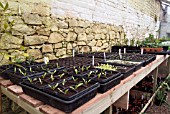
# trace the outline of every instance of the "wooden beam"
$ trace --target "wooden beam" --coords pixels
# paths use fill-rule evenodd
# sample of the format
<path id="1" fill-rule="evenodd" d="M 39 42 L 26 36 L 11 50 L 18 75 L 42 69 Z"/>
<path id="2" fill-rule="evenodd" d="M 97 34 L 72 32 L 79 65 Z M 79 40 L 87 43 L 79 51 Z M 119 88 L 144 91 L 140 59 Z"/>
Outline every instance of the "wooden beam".
<path id="1" fill-rule="evenodd" d="M 170 73 L 170 58 L 168 58 L 168 62 L 167 66 L 168 70 L 168 73 Z"/>
<path id="2" fill-rule="evenodd" d="M 2 86 L 1 87 L 2 93 L 4 94 L 9 98 L 16 103 L 25 110 L 31 114 L 44 114 L 40 112 L 37 108 L 33 107 L 27 103 L 20 99 L 20 97 L 14 94 L 7 90 L 8 89 Z"/>
<path id="3" fill-rule="evenodd" d="M 129 91 L 126 93 L 113 104 L 115 106 L 119 108 L 125 109 L 128 110 L 129 102 Z"/>
<path id="4" fill-rule="evenodd" d="M 112 114 L 112 105 L 108 107 L 104 112 L 104 114 Z"/>
<path id="5" fill-rule="evenodd" d="M 156 67 L 153 73 L 153 78 L 154 76 L 153 82 L 154 80 L 153 85 L 153 94 L 155 92 L 157 87 L 157 83 L 158 71 L 158 67 Z"/>

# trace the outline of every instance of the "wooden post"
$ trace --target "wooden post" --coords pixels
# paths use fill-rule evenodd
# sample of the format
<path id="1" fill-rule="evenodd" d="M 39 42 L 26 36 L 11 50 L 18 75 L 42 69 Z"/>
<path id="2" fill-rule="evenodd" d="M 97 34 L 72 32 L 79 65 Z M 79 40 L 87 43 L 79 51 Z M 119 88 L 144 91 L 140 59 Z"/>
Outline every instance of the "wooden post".
<path id="1" fill-rule="evenodd" d="M 153 72 L 153 76 L 154 80 L 153 85 L 153 94 L 155 92 L 157 87 L 157 82 L 158 72 L 158 68 L 157 66 Z"/>
<path id="2" fill-rule="evenodd" d="M 2 114 L 2 95 L 1 86 L 0 89 L 0 114 Z"/>
<path id="3" fill-rule="evenodd" d="M 169 56 L 167 65 L 168 69 L 168 73 L 170 73 L 170 58 Z"/>
<path id="4" fill-rule="evenodd" d="M 113 105 L 120 108 L 128 110 L 126 109 L 128 109 L 129 101 L 129 91 L 125 94 L 114 103 Z"/>
<path id="5" fill-rule="evenodd" d="M 104 114 L 112 114 L 112 105 L 108 107 L 104 112 Z"/>

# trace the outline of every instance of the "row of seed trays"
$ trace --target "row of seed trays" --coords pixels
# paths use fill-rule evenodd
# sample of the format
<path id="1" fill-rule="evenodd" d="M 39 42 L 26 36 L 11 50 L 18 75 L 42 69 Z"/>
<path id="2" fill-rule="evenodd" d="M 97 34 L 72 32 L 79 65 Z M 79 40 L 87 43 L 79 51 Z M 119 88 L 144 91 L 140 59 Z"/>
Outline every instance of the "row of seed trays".
<path id="1" fill-rule="evenodd" d="M 124 79 L 137 70 L 141 67 L 144 66 L 155 59 L 156 57 L 155 55 L 137 54 L 124 54 L 114 53 L 97 52 L 95 53 L 82 53 L 72 57 L 62 58 L 55 60 L 49 61 L 48 64 L 29 61 L 7 65 L 0 66 L 1 76 L 6 79 L 10 79 L 14 84 L 18 84 L 22 86 L 24 93 L 25 93 L 50 105 L 63 111 L 68 113 L 71 112 L 85 103 L 94 97 L 98 92 L 103 93 L 107 91 L 120 83 L 121 80 Z"/>

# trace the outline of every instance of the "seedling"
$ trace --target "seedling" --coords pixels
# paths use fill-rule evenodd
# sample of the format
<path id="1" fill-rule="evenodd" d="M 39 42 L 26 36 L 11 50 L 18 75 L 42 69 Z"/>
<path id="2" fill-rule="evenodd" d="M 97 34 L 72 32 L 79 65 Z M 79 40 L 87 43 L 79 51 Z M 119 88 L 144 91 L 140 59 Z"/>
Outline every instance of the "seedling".
<path id="1" fill-rule="evenodd" d="M 45 72 L 42 76 L 43 80 L 44 79 L 47 73 Z"/>
<path id="2" fill-rule="evenodd" d="M 52 86 L 53 85 L 48 84 L 49 87 L 53 90 L 54 90 L 58 87 L 59 83 L 56 83 L 56 84 Z"/>
<path id="3" fill-rule="evenodd" d="M 59 63 L 56 63 L 56 67 L 59 68 L 61 67 L 57 64 Z"/>
<path id="4" fill-rule="evenodd" d="M 87 66 L 86 69 L 87 70 L 91 67 L 89 66 Z"/>
<path id="5" fill-rule="evenodd" d="M 87 85 L 91 80 L 92 79 L 86 80 L 83 78 L 82 79 L 85 85 Z"/>
<path id="6" fill-rule="evenodd" d="M 82 73 L 85 69 L 83 65 L 81 69 L 82 71 Z"/>
<path id="7" fill-rule="evenodd" d="M 70 90 L 68 89 L 64 90 L 64 91 L 59 88 L 56 89 L 60 90 L 58 91 L 64 94 L 68 94 L 66 93 Z"/>
<path id="8" fill-rule="evenodd" d="M 61 79 L 64 75 L 64 73 L 60 74 L 58 75 Z"/>
<path id="9" fill-rule="evenodd" d="M 28 77 L 27 79 L 28 79 L 31 84 L 33 81 L 32 79 Z"/>
<path id="10" fill-rule="evenodd" d="M 66 82 L 65 78 L 62 82 L 63 87 L 64 86 Z"/>
<path id="11" fill-rule="evenodd" d="M 98 80 L 101 76 L 101 73 L 98 74 Z"/>
<path id="12" fill-rule="evenodd" d="M 93 72 L 94 71 L 90 71 L 88 74 L 88 79 L 90 77 Z"/>
<path id="13" fill-rule="evenodd" d="M 78 89 L 79 87 L 83 85 L 83 83 L 80 83 L 74 86 L 73 86 L 68 87 L 74 90 Z"/>
<path id="14" fill-rule="evenodd" d="M 29 68 L 30 72 L 34 72 L 32 71 L 32 67 Z"/>
<path id="15" fill-rule="evenodd" d="M 51 73 L 50 79 L 51 77 L 51 81 L 55 81 L 53 80 L 55 79 L 53 75 Z"/>
<path id="16" fill-rule="evenodd" d="M 41 79 L 40 77 L 39 80 L 39 81 L 42 86 L 43 83 Z"/>
<path id="17" fill-rule="evenodd" d="M 78 70 L 76 69 L 74 69 L 75 73 L 78 74 Z"/>
<path id="18" fill-rule="evenodd" d="M 18 69 L 21 74 L 25 76 L 26 76 L 26 72 L 24 73 L 20 68 Z"/>
<path id="19" fill-rule="evenodd" d="M 72 78 L 74 82 L 78 80 L 78 78 L 75 78 L 73 75 Z"/>

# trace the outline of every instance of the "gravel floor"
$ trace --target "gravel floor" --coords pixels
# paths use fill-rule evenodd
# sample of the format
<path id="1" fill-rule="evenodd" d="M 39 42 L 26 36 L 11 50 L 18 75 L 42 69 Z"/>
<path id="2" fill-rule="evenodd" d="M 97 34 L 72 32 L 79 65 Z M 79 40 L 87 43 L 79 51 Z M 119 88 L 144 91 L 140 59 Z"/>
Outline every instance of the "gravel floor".
<path id="1" fill-rule="evenodd" d="M 170 92 L 168 92 L 168 95 L 167 102 L 169 105 L 169 106 L 166 104 L 165 103 L 161 106 L 155 106 L 157 105 L 150 106 L 146 112 L 146 114 L 170 114 Z"/>

